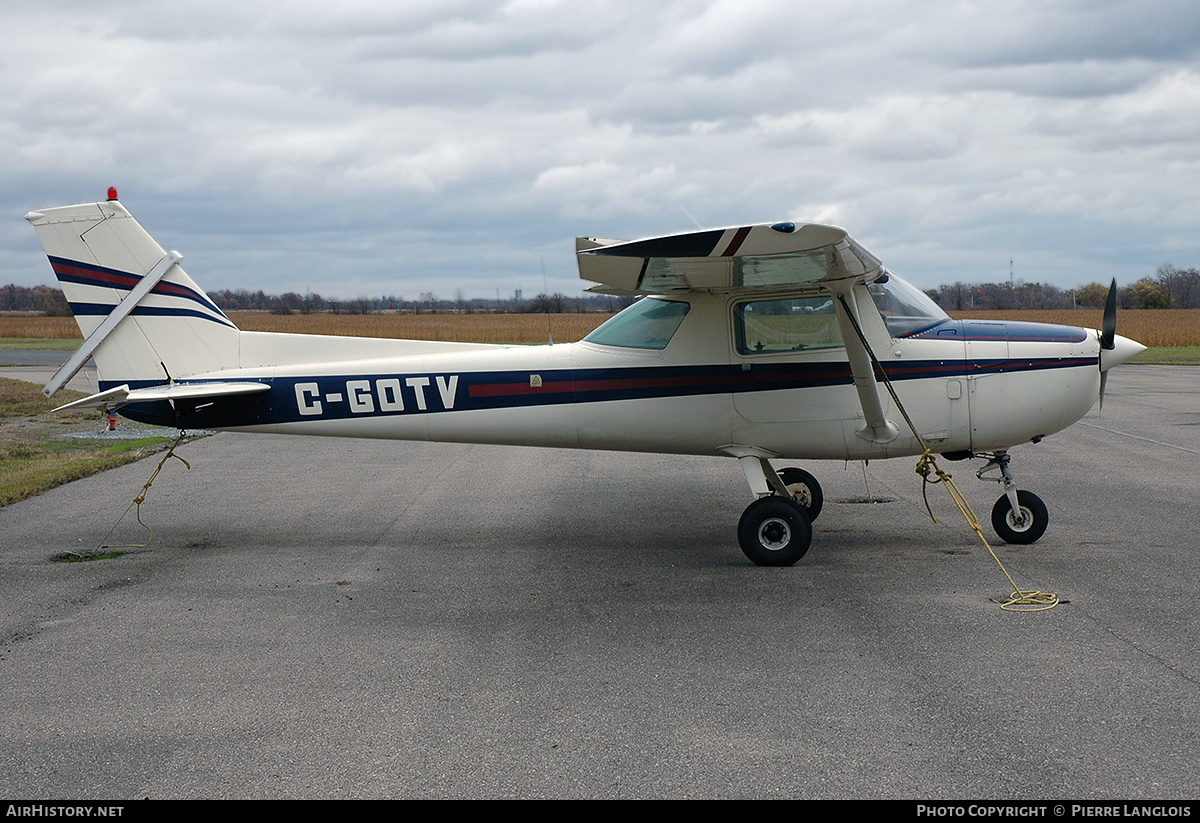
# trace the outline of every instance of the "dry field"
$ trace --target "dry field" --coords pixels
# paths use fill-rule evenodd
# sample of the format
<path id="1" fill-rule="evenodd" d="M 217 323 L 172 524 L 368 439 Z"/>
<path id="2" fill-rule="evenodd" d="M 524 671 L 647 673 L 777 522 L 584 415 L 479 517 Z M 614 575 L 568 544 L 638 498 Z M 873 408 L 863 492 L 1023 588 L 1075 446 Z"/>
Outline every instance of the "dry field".
<path id="1" fill-rule="evenodd" d="M 347 315 L 341 314 L 279 315 L 263 312 L 230 312 L 230 318 L 242 330 L 372 337 L 496 343 L 545 343 L 552 332 L 555 342 L 573 342 L 582 338 L 612 315 L 599 313 L 577 314 L 424 314 L 420 315 L 392 314 Z M 0 338 L 81 338 L 74 319 L 26 315 L 0 315 Z"/>
<path id="2" fill-rule="evenodd" d="M 49 317 L 19 313 L 0 314 L 0 338 L 24 338 L 59 339 L 82 338 L 73 317 Z"/>
<path id="3" fill-rule="evenodd" d="M 394 314 L 344 315 L 321 314 L 284 316 L 258 312 L 231 313 L 234 323 L 244 330 L 328 334 L 332 335 L 514 343 L 543 343 L 551 331 L 556 342 L 570 342 L 580 339 L 606 319 L 608 314 L 482 314 L 460 315 L 438 314 L 406 315 Z M 1122 310 L 1118 312 L 1118 333 L 1152 347 L 1200 346 L 1200 310 L 1169 309 L 1165 310 Z M 36 316 L 0 315 L 0 338 L 80 338 L 74 319 Z M 1101 310 L 1081 309 L 1077 310 L 998 311 L 952 312 L 953 317 L 1004 320 L 1023 320 L 1100 328 L 1102 317 Z"/>

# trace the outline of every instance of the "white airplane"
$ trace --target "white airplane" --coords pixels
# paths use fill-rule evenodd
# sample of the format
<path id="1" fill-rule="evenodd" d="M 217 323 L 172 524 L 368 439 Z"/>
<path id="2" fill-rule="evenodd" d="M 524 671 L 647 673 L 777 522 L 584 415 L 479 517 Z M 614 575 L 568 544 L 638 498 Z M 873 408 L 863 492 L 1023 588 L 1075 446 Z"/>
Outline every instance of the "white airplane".
<path id="1" fill-rule="evenodd" d="M 926 448 L 952 459 L 983 458 L 1005 488 L 991 515 L 996 532 L 1009 543 L 1033 543 L 1044 533 L 1049 516 L 1041 499 L 1013 482 L 1008 449 L 1062 430 L 1084 416 L 1102 394 L 1106 372 L 1145 348 L 1115 333 L 1115 282 L 1101 332 L 1059 325 L 950 319 L 923 293 L 892 273 L 840 228 L 813 224 L 751 225 L 626 242 L 578 239 L 579 273 L 600 292 L 643 297 L 577 343 L 535 347 L 246 332 L 239 330 L 182 269 L 178 252 L 165 252 L 110 192 L 108 201 L 29 212 L 86 341 L 44 389 L 50 397 L 91 357 L 97 366 L 100 393 L 59 408 L 97 408 L 148 423 L 180 428 L 731 456 L 739 460 L 754 498 L 738 522 L 738 541 L 749 559 L 760 565 L 792 565 L 807 552 L 823 497 L 817 480 L 801 468 L 774 469 L 771 460 L 867 460 L 924 454 Z"/>

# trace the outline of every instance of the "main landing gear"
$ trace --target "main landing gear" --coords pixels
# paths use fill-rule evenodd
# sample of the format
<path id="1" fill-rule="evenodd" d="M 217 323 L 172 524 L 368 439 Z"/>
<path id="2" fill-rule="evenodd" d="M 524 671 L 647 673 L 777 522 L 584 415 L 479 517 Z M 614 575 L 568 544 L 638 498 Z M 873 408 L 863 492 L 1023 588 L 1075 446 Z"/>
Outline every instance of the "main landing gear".
<path id="1" fill-rule="evenodd" d="M 732 447 L 728 451 L 736 456 L 743 468 L 752 491 L 758 497 L 744 510 L 738 525 L 739 543 L 745 555 L 756 564 L 766 566 L 792 566 L 806 554 L 812 542 L 812 523 L 820 513 L 823 503 L 823 495 L 820 485 L 810 473 L 793 466 L 776 472 L 770 465 L 769 454 L 757 449 Z M 988 458 L 988 463 L 976 473 L 980 480 L 989 479 L 1002 484 L 1004 492 L 993 507 L 991 521 L 997 535 L 1007 543 L 1022 545 L 1032 544 L 1042 537 L 1048 525 L 1048 511 L 1042 500 L 1032 492 L 1018 489 L 1009 468 L 1011 458 L 1004 449 L 993 453 L 974 454 L 967 452 L 946 454 L 949 459 L 963 459 L 974 456 Z M 987 473 L 999 469 L 1000 477 L 983 477 Z"/>
<path id="2" fill-rule="evenodd" d="M 791 566 L 804 556 L 811 544 L 812 532 L 811 522 L 802 507 L 793 500 L 777 495 L 769 495 L 756 500 L 747 507 L 739 521 L 738 532 L 739 543 L 745 555 L 758 566 Z"/>
<path id="3" fill-rule="evenodd" d="M 1018 490 L 1009 469 L 1010 457 L 1006 451 L 1000 450 L 991 455 L 980 455 L 990 458 L 988 463 L 977 472 L 977 477 L 1001 483 L 1005 492 L 995 503 L 991 516 L 993 528 L 1001 539 L 1011 544 L 1028 545 L 1040 539 L 1046 530 L 1049 518 L 1046 506 L 1036 494 L 1025 490 Z M 999 468 L 1001 477 L 983 478 L 984 474 Z"/>
<path id="4" fill-rule="evenodd" d="M 812 522 L 819 515 L 823 502 L 823 494 L 819 484 L 811 474 L 798 468 L 786 468 L 777 473 L 771 466 L 765 454 L 749 450 L 736 454 L 752 490 L 758 497 L 742 514 L 738 528 L 739 543 L 746 556 L 754 563 L 765 566 L 791 566 L 802 558 L 810 547 L 812 538 Z"/>

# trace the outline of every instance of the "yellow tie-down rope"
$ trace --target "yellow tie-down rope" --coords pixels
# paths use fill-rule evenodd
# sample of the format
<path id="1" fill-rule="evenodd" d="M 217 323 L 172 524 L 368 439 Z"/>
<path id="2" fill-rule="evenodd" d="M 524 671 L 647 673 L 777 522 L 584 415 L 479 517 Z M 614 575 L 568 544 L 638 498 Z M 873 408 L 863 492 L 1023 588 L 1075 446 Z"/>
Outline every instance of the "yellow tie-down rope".
<path id="1" fill-rule="evenodd" d="M 153 531 L 142 519 L 140 515 L 140 507 L 145 498 L 148 491 L 168 460 L 173 457 L 179 460 L 190 470 L 190 463 L 173 452 L 186 436 L 186 432 L 181 430 L 179 436 L 170 447 L 140 491 L 98 545 L 93 553 L 98 553 L 102 549 L 137 548 L 146 548 L 153 539 Z M 145 543 L 135 544 L 109 545 L 105 543 L 135 504 L 137 508 L 136 516 L 139 523 L 145 528 L 149 535 Z"/>
<path id="2" fill-rule="evenodd" d="M 1020 590 L 986 539 L 976 516 L 964 497 L 952 480 L 951 476 L 938 466 L 934 454 L 921 437 L 905 409 L 881 364 L 866 339 L 853 313 L 849 311 L 844 296 L 839 294 L 838 298 L 890 395 L 923 451 L 914 470 L 923 478 L 922 494 L 928 512 L 933 522 L 937 522 L 927 499 L 926 491 L 929 484 L 942 483 L 969 525 L 983 543 L 1012 587 L 1012 594 L 1004 601 L 997 601 L 1003 610 L 1016 611 L 1040 611 L 1054 608 L 1060 602 L 1057 594 L 1038 591 Z M 935 473 L 938 479 L 930 479 L 930 475 Z"/>
<path id="3" fill-rule="evenodd" d="M 926 495 L 926 489 L 929 484 L 943 483 L 971 529 L 975 532 L 1012 586 L 1012 593 L 1007 600 L 1000 603 L 1002 609 L 1016 611 L 1038 611 L 1053 608 L 1060 602 L 1056 594 L 1037 591 L 1028 591 L 1019 589 L 986 539 L 976 516 L 966 500 L 951 479 L 951 475 L 943 471 L 937 464 L 935 456 L 925 445 L 920 436 L 916 435 L 924 451 L 918 462 L 915 470 L 923 479 L 922 493 L 927 510 L 934 523 L 938 522 L 933 514 Z M 931 473 L 936 473 L 938 479 L 930 479 Z M 898 407 L 904 412 L 897 399 Z"/>

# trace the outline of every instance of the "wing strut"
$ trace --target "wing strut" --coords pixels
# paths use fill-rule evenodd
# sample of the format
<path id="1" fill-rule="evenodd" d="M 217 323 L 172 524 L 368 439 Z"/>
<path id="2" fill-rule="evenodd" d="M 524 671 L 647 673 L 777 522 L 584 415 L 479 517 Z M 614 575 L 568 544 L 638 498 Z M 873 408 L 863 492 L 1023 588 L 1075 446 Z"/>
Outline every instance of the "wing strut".
<path id="1" fill-rule="evenodd" d="M 74 376 L 87 360 L 119 324 L 162 279 L 171 268 L 182 260 L 182 255 L 174 250 L 166 254 L 131 290 L 129 294 L 123 299 L 55 374 L 43 389 L 43 394 L 48 398 L 53 396 Z"/>
<path id="2" fill-rule="evenodd" d="M 860 437 L 873 442 L 886 443 L 898 437 L 899 431 L 896 425 L 886 418 L 874 373 L 874 358 L 859 323 L 857 308 L 852 288 L 838 290 L 835 295 L 839 323 L 854 381 L 866 423 L 857 433 Z"/>

